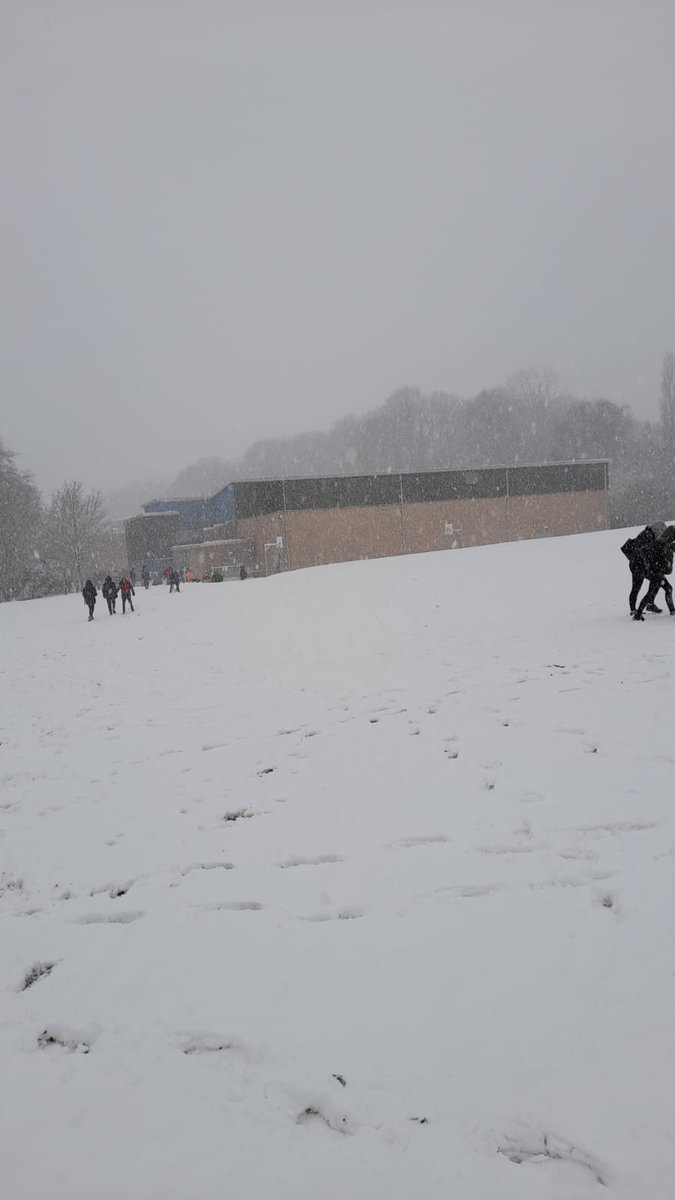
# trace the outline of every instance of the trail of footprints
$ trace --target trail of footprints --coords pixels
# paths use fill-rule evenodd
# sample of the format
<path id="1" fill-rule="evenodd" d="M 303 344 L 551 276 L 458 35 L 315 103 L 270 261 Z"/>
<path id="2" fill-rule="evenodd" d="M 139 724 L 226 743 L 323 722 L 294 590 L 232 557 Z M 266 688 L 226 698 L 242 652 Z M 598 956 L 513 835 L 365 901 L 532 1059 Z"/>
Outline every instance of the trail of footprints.
<path id="1" fill-rule="evenodd" d="M 360 1112 L 359 1100 L 351 1099 L 350 1081 L 337 1070 L 314 1085 L 272 1084 L 264 1070 L 268 1055 L 234 1035 L 202 1030 L 178 1033 L 168 1039 L 177 1052 L 189 1060 L 224 1059 L 228 1066 L 228 1078 L 232 1079 L 232 1072 L 242 1071 L 247 1090 L 254 1089 L 268 1107 L 276 1109 L 282 1119 L 300 1126 L 323 1128 L 330 1134 L 357 1136 L 363 1129 L 385 1139 L 388 1144 L 407 1145 L 408 1137 L 405 1131 L 415 1125 L 421 1130 L 430 1124 L 430 1116 L 407 1112 L 402 1097 L 397 1116 L 384 1121 L 378 1112 Z M 482 1137 L 484 1151 L 501 1155 L 510 1165 L 531 1169 L 543 1164 L 559 1167 L 561 1180 L 577 1178 L 604 1190 L 612 1178 L 611 1168 L 596 1155 L 549 1130 L 519 1123 L 495 1136 L 473 1130 L 473 1138 Z M 39 1052 L 89 1055 L 96 1046 L 100 1030 L 55 1022 L 41 1029 L 34 1041 Z"/>
<path id="2" fill-rule="evenodd" d="M 547 841 L 533 841 L 528 822 L 514 830 L 515 837 L 508 841 L 474 845 L 471 851 L 482 856 L 506 858 L 532 856 L 553 851 L 562 861 L 585 863 L 587 868 L 581 873 L 557 875 L 549 878 L 511 881 L 506 878 L 485 882 L 453 882 L 427 895 L 463 898 L 483 897 L 495 892 L 522 888 L 537 889 L 552 887 L 574 888 L 603 884 L 614 872 L 601 870 L 600 856 L 593 843 L 606 839 L 640 834 L 659 828 L 657 821 L 639 820 L 601 823 L 551 832 Z M 80 925 L 123 925 L 135 923 L 147 915 L 141 907 L 74 913 L 71 920 Z M 400 838 L 385 845 L 385 849 L 395 852 L 440 848 L 453 840 L 446 832 L 438 831 Z M 313 855 L 293 855 L 275 864 L 281 871 L 338 866 L 348 860 L 342 855 L 326 853 Z M 224 899 L 192 905 L 196 909 L 207 912 L 262 912 L 264 905 L 255 899 Z M 147 876 L 137 876 L 120 882 L 110 881 L 90 888 L 83 894 L 95 898 L 101 896 L 113 901 L 121 900 Z M 294 914 L 296 919 L 318 922 L 361 918 L 366 911 L 357 904 L 326 912 Z M 223 859 L 194 862 L 182 868 L 179 876 L 184 879 L 200 872 L 229 872 L 235 869 L 235 862 Z M 28 899 L 23 877 L 16 875 L 0 877 L 0 899 L 6 896 Z M 605 890 L 597 902 L 603 908 L 618 914 L 620 910 L 615 897 Z M 60 890 L 59 901 L 74 901 L 79 897 L 72 887 Z M 44 911 L 38 907 L 25 907 L 15 915 L 30 916 Z M 251 815 L 247 810 L 240 810 L 235 814 L 227 814 L 227 821 Z M 574 838 L 573 843 L 554 845 L 556 837 Z M 179 880 L 168 884 L 176 887 Z"/>

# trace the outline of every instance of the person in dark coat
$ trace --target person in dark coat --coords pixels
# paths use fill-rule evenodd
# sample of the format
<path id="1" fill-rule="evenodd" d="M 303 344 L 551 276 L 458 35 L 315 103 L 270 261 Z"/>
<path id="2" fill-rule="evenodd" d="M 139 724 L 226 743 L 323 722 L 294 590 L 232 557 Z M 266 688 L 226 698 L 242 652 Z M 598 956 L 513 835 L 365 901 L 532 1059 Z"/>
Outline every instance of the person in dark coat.
<path id="1" fill-rule="evenodd" d="M 150 574 L 149 569 L 147 565 L 143 565 L 141 574 L 142 580 L 143 585 L 146 590 L 149 588 L 150 578 Z"/>
<path id="2" fill-rule="evenodd" d="M 125 614 L 127 602 L 132 612 L 135 611 L 131 597 L 136 594 L 133 585 L 128 577 L 124 577 L 119 584 L 119 588 L 122 598 L 122 613 Z"/>
<path id="3" fill-rule="evenodd" d="M 91 580 L 87 579 L 83 588 L 82 593 L 85 605 L 88 609 L 89 617 L 89 621 L 93 621 L 94 617 L 94 608 L 96 603 L 97 593 L 95 586 Z"/>
<path id="4" fill-rule="evenodd" d="M 667 603 L 670 615 L 675 615 L 675 606 L 673 602 L 673 590 L 666 577 L 673 571 L 673 548 L 675 544 L 675 526 L 668 526 L 663 532 L 655 535 L 653 542 L 649 542 L 643 552 L 645 563 L 645 575 L 649 582 L 649 587 L 633 614 L 635 620 L 642 621 L 644 609 L 654 605 L 654 601 L 660 587 L 664 588 Z"/>
<path id="5" fill-rule="evenodd" d="M 632 578 L 632 585 L 629 597 L 629 606 L 631 617 L 635 613 L 639 593 L 643 584 L 648 577 L 648 570 L 654 554 L 657 539 L 667 528 L 664 522 L 656 522 L 648 526 L 635 538 L 629 538 L 621 548 L 628 560 Z M 669 589 L 672 597 L 672 589 L 665 576 L 661 584 L 667 599 Z M 647 611 L 659 613 L 663 611 L 653 601 L 647 606 Z"/>
<path id="6" fill-rule="evenodd" d="M 174 569 L 170 571 L 169 579 L 170 585 L 170 594 L 175 589 L 178 593 L 180 590 L 180 577 L 177 571 Z"/>
<path id="7" fill-rule="evenodd" d="M 103 583 L 101 590 L 104 597 L 107 603 L 109 615 L 114 615 L 116 611 L 116 600 L 118 592 L 117 586 L 110 575 L 107 575 Z"/>
<path id="8" fill-rule="evenodd" d="M 239 576 L 242 581 L 246 579 L 248 575 L 245 565 L 241 563 Z"/>

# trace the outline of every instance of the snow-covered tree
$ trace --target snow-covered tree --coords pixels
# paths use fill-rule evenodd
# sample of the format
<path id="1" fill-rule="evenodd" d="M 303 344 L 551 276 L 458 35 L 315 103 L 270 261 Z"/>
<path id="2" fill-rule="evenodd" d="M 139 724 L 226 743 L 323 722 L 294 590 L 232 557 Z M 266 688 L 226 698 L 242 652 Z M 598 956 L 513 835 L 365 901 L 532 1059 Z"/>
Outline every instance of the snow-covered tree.
<path id="1" fill-rule="evenodd" d="M 29 473 L 17 468 L 14 454 L 0 439 L 0 599 L 7 600 L 22 595 L 31 575 L 42 515 L 40 494 Z"/>
<path id="2" fill-rule="evenodd" d="M 51 572 L 60 574 L 64 580 L 81 589 L 87 574 L 100 570 L 97 553 L 108 526 L 102 494 L 96 490 L 86 494 L 83 485 L 77 481 L 66 483 L 53 495 L 46 519 L 46 551 Z"/>
<path id="3" fill-rule="evenodd" d="M 663 432 L 664 448 L 667 463 L 671 468 L 675 462 L 675 354 L 670 352 L 665 355 L 662 366 L 661 381 L 660 412 Z"/>

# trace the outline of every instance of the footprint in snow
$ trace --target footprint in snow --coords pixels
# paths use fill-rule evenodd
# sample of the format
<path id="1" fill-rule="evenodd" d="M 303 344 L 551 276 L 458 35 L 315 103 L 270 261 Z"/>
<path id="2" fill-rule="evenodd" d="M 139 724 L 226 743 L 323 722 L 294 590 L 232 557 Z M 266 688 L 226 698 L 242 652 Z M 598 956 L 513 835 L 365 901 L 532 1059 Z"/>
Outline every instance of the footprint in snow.
<path id="1" fill-rule="evenodd" d="M 322 1124 L 332 1131 L 345 1135 L 351 1135 L 355 1133 L 356 1129 L 346 1114 L 329 1110 L 316 1104 L 310 1104 L 299 1113 L 296 1118 L 296 1124 L 305 1125 L 316 1123 Z"/>
<path id="2" fill-rule="evenodd" d="M 538 847 L 526 844 L 518 843 L 519 844 L 488 846 L 479 846 L 475 848 L 478 853 L 490 855 L 502 855 L 527 854 L 547 848 L 545 847 Z"/>
<path id="3" fill-rule="evenodd" d="M 59 1023 L 55 1023 L 42 1030 L 36 1040 L 38 1048 L 44 1050 L 55 1048 L 64 1049 L 72 1053 L 88 1054 L 98 1035 L 98 1031 L 91 1029 L 86 1030 L 76 1027 Z"/>
<path id="4" fill-rule="evenodd" d="M 234 864 L 230 862 L 217 861 L 211 862 L 201 862 L 184 868 L 181 872 L 182 876 L 185 876 L 196 871 L 226 870 L 230 870 L 234 869 Z"/>
<path id="5" fill-rule="evenodd" d="M 449 837 L 444 834 L 434 834 L 432 835 L 426 835 L 401 839 L 394 843 L 391 843 L 388 848 L 394 849 L 405 848 L 412 848 L 426 845 L 448 843 Z"/>
<path id="6" fill-rule="evenodd" d="M 511 1137 L 502 1137 L 497 1146 L 497 1152 L 516 1165 L 558 1164 L 561 1168 L 568 1167 L 576 1168 L 575 1174 L 582 1174 L 603 1188 L 607 1186 L 608 1174 L 607 1168 L 593 1156 L 557 1135 L 541 1131 L 526 1131 Z"/>
<path id="7" fill-rule="evenodd" d="M 48 977 L 57 964 L 56 960 L 47 962 L 37 962 L 26 971 L 17 991 L 27 991 L 40 980 Z"/>
<path id="8" fill-rule="evenodd" d="M 346 861 L 342 857 L 330 854 L 307 857 L 294 856 L 278 864 L 281 869 L 285 869 L 302 866 L 311 866 L 327 864 L 334 864 Z"/>
<path id="9" fill-rule="evenodd" d="M 121 884 L 115 884 L 107 883 L 91 889 L 90 894 L 91 897 L 106 893 L 112 899 L 120 898 L 127 894 L 130 889 L 138 880 L 133 879 Z"/>
<path id="10" fill-rule="evenodd" d="M 246 1046 L 236 1038 L 218 1033 L 207 1032 L 179 1034 L 176 1040 L 181 1053 L 187 1056 L 208 1054 L 231 1053 L 250 1059 L 252 1055 Z"/>
<path id="11" fill-rule="evenodd" d="M 74 918 L 75 923 L 86 924 L 128 924 L 140 919 L 146 914 L 142 911 L 127 911 L 111 914 L 91 913 Z"/>
<path id="12" fill-rule="evenodd" d="M 365 910 L 361 908 L 351 906 L 345 907 L 336 912 L 312 914 L 299 918 L 303 920 L 316 923 L 322 923 L 330 921 L 347 921 L 361 919 L 365 914 Z"/>

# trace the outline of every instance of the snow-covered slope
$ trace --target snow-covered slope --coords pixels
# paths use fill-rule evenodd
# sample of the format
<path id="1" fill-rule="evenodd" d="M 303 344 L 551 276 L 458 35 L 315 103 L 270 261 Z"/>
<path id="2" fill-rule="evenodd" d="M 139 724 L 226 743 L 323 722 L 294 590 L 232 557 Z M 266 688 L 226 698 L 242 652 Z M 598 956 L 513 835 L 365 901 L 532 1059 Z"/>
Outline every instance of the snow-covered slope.
<path id="1" fill-rule="evenodd" d="M 616 532 L 319 569 L 247 583 L 138 593 L 138 615 L 108 617 L 100 600 L 93 625 L 78 597 L 0 606 L 2 692 L 0 740 L 0 1167 L 2 1194 L 22 1200 L 411 1200 L 540 1200 L 611 1195 L 659 1200 L 675 1195 L 674 1102 L 675 749 L 672 711 L 675 619 L 654 615 L 638 626 L 627 618 L 629 575 Z"/>

